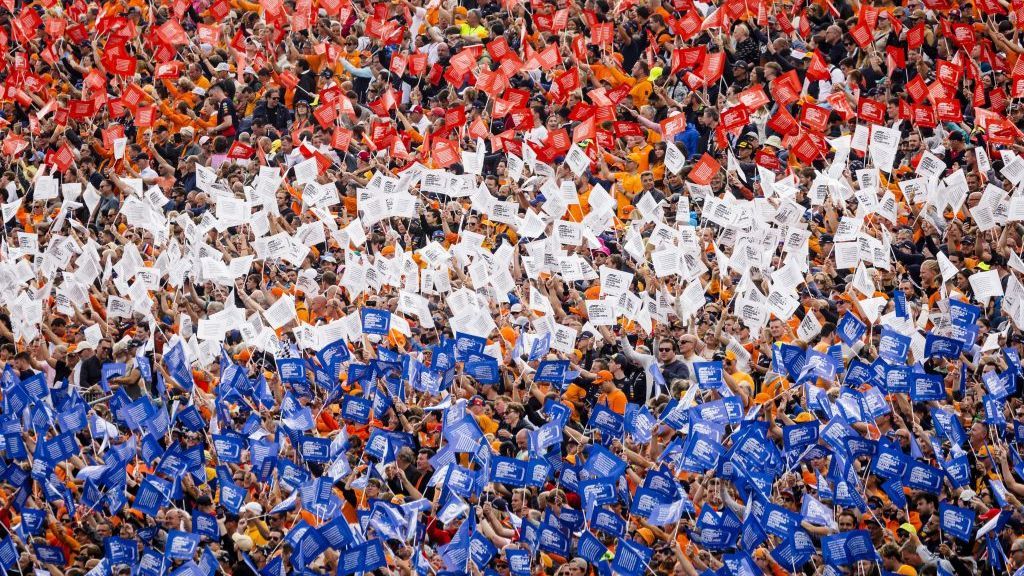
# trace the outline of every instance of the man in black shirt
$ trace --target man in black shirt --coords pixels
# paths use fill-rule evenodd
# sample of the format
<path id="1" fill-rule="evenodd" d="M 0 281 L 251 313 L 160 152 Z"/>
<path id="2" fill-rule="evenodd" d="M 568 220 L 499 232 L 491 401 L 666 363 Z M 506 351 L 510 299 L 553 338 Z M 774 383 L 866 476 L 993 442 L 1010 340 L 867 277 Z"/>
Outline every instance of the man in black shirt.
<path id="1" fill-rule="evenodd" d="M 28 352 L 22 351 L 15 355 L 13 364 L 20 380 L 24 380 L 33 376 L 36 372 L 32 367 L 31 357 Z"/>
<path id="2" fill-rule="evenodd" d="M 270 90 L 263 99 L 256 107 L 253 113 L 252 123 L 257 126 L 262 124 L 271 126 L 280 133 L 286 132 L 291 121 L 291 113 L 285 106 L 281 104 L 281 95 L 279 90 Z"/>
<path id="3" fill-rule="evenodd" d="M 109 359 L 110 347 L 109 341 L 101 341 L 99 350 L 94 349 L 93 345 L 84 340 L 76 346 L 75 353 L 79 355 L 80 363 L 80 370 L 78 382 L 80 389 L 85 390 L 96 386 L 100 383 L 102 376 L 102 366 L 104 361 L 101 356 L 105 353 Z"/>
<path id="4" fill-rule="evenodd" d="M 657 356 L 663 376 L 667 383 L 677 379 L 689 379 L 691 375 L 689 367 L 685 361 L 677 355 L 677 341 L 667 338 L 657 342 Z"/>
<path id="5" fill-rule="evenodd" d="M 609 362 L 609 369 L 612 373 L 615 385 L 623 391 L 630 403 L 642 405 L 647 402 L 647 394 L 646 377 L 642 370 L 637 370 L 631 365 L 624 354 L 620 353 L 612 356 Z"/>
<path id="6" fill-rule="evenodd" d="M 211 136 L 220 135 L 225 136 L 229 141 L 233 140 L 238 131 L 239 119 L 234 104 L 227 94 L 227 90 L 222 84 L 218 83 L 211 87 L 210 94 L 217 108 L 217 125 L 212 128 L 208 131 Z"/>
<path id="7" fill-rule="evenodd" d="M 401 448 L 396 456 L 396 464 L 411 484 L 415 487 L 420 478 L 420 474 L 414 465 L 416 458 L 416 454 L 409 446 Z M 396 494 L 403 494 L 408 496 L 408 492 L 406 491 L 400 478 L 396 475 L 390 475 L 387 482 L 390 490 Z"/>

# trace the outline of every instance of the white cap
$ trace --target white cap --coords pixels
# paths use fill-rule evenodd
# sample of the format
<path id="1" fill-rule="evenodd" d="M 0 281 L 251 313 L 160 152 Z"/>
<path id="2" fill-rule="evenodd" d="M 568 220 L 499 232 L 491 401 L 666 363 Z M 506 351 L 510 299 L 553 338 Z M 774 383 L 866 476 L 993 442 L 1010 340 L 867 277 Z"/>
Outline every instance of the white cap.
<path id="1" fill-rule="evenodd" d="M 230 71 L 230 67 L 228 63 L 226 62 L 221 62 L 215 67 L 215 71 L 218 72 L 225 72 Z"/>
<path id="2" fill-rule="evenodd" d="M 236 549 L 246 552 L 250 551 L 254 546 L 254 542 L 252 538 L 245 534 L 235 533 L 231 535 Z"/>

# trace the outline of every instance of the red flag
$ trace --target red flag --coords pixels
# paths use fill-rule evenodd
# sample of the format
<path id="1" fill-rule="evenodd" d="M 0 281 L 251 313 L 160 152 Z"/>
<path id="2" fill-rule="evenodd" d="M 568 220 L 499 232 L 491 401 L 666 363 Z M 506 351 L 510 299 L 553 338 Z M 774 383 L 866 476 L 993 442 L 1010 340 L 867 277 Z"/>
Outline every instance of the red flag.
<path id="1" fill-rule="evenodd" d="M 662 135 L 663 139 L 671 141 L 675 135 L 684 131 L 686 127 L 686 118 L 684 114 L 677 114 L 661 121 Z"/>
<path id="2" fill-rule="evenodd" d="M 550 44 L 543 50 L 537 54 L 537 60 L 543 70 L 550 70 L 561 63 L 561 55 L 557 44 Z"/>
<path id="3" fill-rule="evenodd" d="M 747 125 L 749 118 L 749 110 L 741 103 L 724 110 L 721 114 L 720 119 L 720 123 L 725 131 L 730 132 L 740 129 Z"/>
<path id="4" fill-rule="evenodd" d="M 592 116 L 580 123 L 574 128 L 572 140 L 575 143 L 594 138 L 596 134 L 596 124 L 595 117 Z"/>
<path id="5" fill-rule="evenodd" d="M 871 124 L 881 125 L 885 124 L 885 105 L 877 100 L 865 97 L 861 97 L 858 102 L 858 117 Z"/>
<path id="6" fill-rule="evenodd" d="M 726 57 L 724 52 L 716 52 L 707 55 L 704 59 L 700 74 L 706 85 L 710 85 L 716 82 L 721 78 L 724 71 Z"/>
<path id="7" fill-rule="evenodd" d="M 232 144 L 228 151 L 228 157 L 232 159 L 248 159 L 255 155 L 255 149 L 251 146 L 240 141 L 236 140 Z"/>
<path id="8" fill-rule="evenodd" d="M 768 121 L 767 126 L 777 133 L 784 135 L 796 135 L 799 131 L 799 127 L 796 120 L 790 112 L 784 107 L 779 107 L 774 115 Z"/>
<path id="9" fill-rule="evenodd" d="M 335 129 L 332 135 L 331 146 L 336 149 L 344 152 L 348 150 L 350 144 L 353 136 L 353 132 L 338 125 Z"/>
<path id="10" fill-rule="evenodd" d="M 866 49 L 873 39 L 873 35 L 870 28 L 863 22 L 859 22 L 858 24 L 850 28 L 848 33 L 850 36 L 861 49 Z"/>
<path id="11" fill-rule="evenodd" d="M 471 138 L 483 138 L 489 136 L 490 132 L 486 124 L 482 118 L 478 116 L 474 120 L 469 126 L 468 133 Z"/>
<path id="12" fill-rule="evenodd" d="M 188 44 L 188 38 L 186 33 L 180 23 L 173 19 L 169 19 L 157 29 L 157 35 L 165 42 L 174 46 Z"/>
<path id="13" fill-rule="evenodd" d="M 398 52 L 393 53 L 389 67 L 390 72 L 397 76 L 402 76 L 407 68 L 408 62 L 408 57 L 404 53 Z"/>
<path id="14" fill-rule="evenodd" d="M 156 108 L 152 106 L 139 108 L 135 116 L 135 123 L 137 127 L 144 128 L 150 127 L 154 124 Z"/>
<path id="15" fill-rule="evenodd" d="M 789 72 L 777 77 L 770 82 L 769 89 L 776 103 L 781 106 L 787 106 L 797 101 L 802 87 L 795 70 L 790 70 Z"/>
<path id="16" fill-rule="evenodd" d="M 71 165 L 75 163 L 75 154 L 68 145 L 68 142 L 63 142 L 59 149 L 53 154 L 53 165 L 62 172 L 67 172 Z"/>
<path id="17" fill-rule="evenodd" d="M 928 95 L 928 88 L 926 83 L 922 77 L 918 75 L 908 82 L 906 83 L 905 88 L 907 92 L 916 103 L 920 105 Z"/>
<path id="18" fill-rule="evenodd" d="M 612 44 L 614 35 L 613 23 L 608 22 L 597 24 L 591 29 L 590 43 L 599 46 L 607 46 Z"/>
<path id="19" fill-rule="evenodd" d="M 939 121 L 944 122 L 961 122 L 963 119 L 960 103 L 956 98 L 949 98 L 936 101 L 935 106 L 936 115 Z"/>
<path id="20" fill-rule="evenodd" d="M 925 32 L 924 22 L 921 22 L 908 30 L 906 38 L 908 47 L 908 49 L 912 50 L 920 48 L 923 44 L 924 40 Z"/>
<path id="21" fill-rule="evenodd" d="M 815 81 L 828 80 L 831 78 L 828 65 L 819 51 L 816 48 L 812 53 L 810 62 L 807 69 L 806 76 L 807 80 Z"/>
<path id="22" fill-rule="evenodd" d="M 501 61 L 505 56 L 511 52 L 511 49 L 505 36 L 500 36 L 486 45 L 486 48 L 493 61 Z"/>
<path id="23" fill-rule="evenodd" d="M 460 161 L 461 159 L 460 149 L 457 143 L 444 139 L 439 139 L 432 142 L 431 152 L 434 163 L 440 168 L 446 168 Z"/>
<path id="24" fill-rule="evenodd" d="M 827 126 L 830 111 L 822 107 L 810 104 L 806 104 L 801 110 L 800 121 L 812 131 L 819 134 L 823 134 Z"/>
<path id="25" fill-rule="evenodd" d="M 804 132 L 794 143 L 790 149 L 793 155 L 801 162 L 805 164 L 811 164 L 822 156 L 822 151 L 817 142 L 808 134 Z"/>
<path id="26" fill-rule="evenodd" d="M 959 82 L 962 69 L 958 66 L 947 60 L 939 59 L 936 63 L 936 79 L 946 85 L 954 88 Z"/>
<path id="27" fill-rule="evenodd" d="M 646 132 L 644 130 L 637 122 L 618 121 L 613 123 L 613 128 L 615 136 L 619 138 L 628 137 L 642 137 L 646 136 Z"/>
<path id="28" fill-rule="evenodd" d="M 674 28 L 677 33 L 684 40 L 688 40 L 701 31 L 702 21 L 695 8 L 686 12 L 681 18 L 676 20 Z"/>
<path id="29" fill-rule="evenodd" d="M 7 137 L 3 141 L 2 151 L 5 156 L 13 157 L 18 155 L 28 147 L 28 142 L 24 138 L 17 134 L 13 133 L 9 133 Z"/>
<path id="30" fill-rule="evenodd" d="M 708 185 L 721 168 L 720 163 L 707 153 L 705 152 L 698 162 L 693 166 L 688 175 L 688 178 L 695 183 L 701 185 Z"/>
<path id="31" fill-rule="evenodd" d="M 762 86 L 758 84 L 745 90 L 737 95 L 737 99 L 749 110 L 755 111 L 763 106 L 767 105 L 771 101 L 765 93 Z"/>

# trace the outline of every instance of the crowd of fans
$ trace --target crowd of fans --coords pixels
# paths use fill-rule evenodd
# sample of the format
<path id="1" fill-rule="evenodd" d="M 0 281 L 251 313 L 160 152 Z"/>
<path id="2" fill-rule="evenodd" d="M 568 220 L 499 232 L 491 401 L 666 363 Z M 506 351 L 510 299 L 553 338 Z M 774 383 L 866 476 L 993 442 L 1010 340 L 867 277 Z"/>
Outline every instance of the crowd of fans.
<path id="1" fill-rule="evenodd" d="M 530 0 L 194 0 L 154 1 L 7 0 L 0 9 L 3 231 L 0 241 L 0 566 L 6 574 L 177 576 L 320 574 L 560 576 L 1015 575 L 1024 568 L 1024 403 L 1022 397 L 1024 183 L 1024 3 L 1018 1 L 856 0 Z"/>

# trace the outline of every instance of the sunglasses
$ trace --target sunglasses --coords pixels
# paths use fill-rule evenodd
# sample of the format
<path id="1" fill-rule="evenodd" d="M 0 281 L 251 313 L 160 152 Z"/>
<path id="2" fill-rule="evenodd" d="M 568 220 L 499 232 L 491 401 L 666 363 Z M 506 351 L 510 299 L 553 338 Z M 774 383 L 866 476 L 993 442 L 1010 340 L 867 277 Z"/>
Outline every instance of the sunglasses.
<path id="1" fill-rule="evenodd" d="M 665 348 L 659 348 L 659 351 L 662 352 L 668 352 L 672 351 L 672 348 L 668 347 L 663 347 Z"/>

